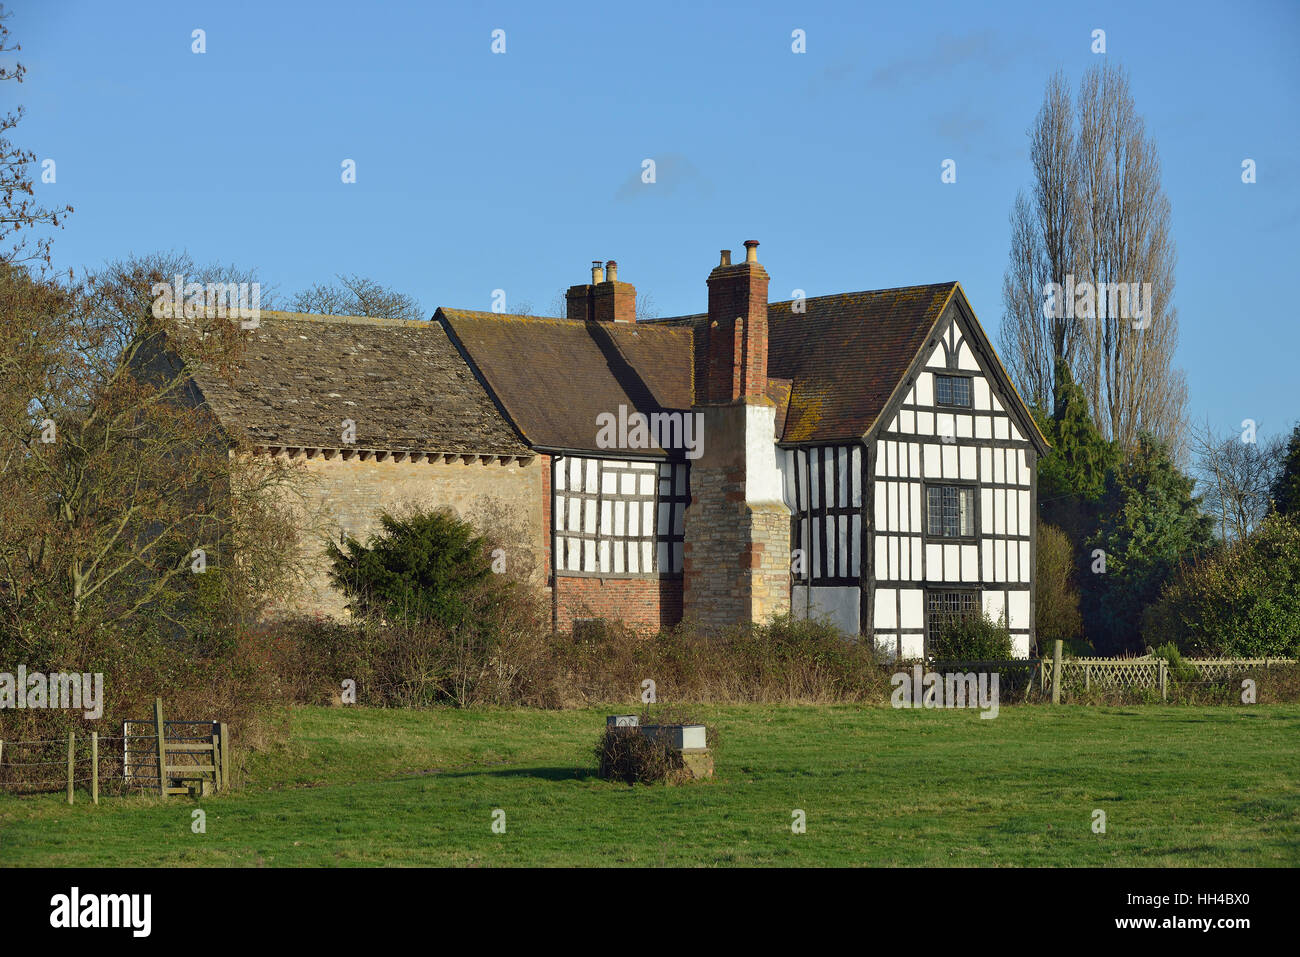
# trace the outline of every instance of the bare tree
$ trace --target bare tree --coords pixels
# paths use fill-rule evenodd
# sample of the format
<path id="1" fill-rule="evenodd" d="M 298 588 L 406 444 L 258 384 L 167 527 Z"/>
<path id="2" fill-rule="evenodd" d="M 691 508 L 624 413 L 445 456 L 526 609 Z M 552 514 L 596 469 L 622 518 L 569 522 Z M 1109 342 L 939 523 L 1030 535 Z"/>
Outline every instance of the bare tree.
<path id="1" fill-rule="evenodd" d="M 225 621 L 254 613 L 258 603 L 292 576 L 293 531 L 282 502 L 295 480 L 288 464 L 252 462 L 215 420 L 192 383 L 191 373 L 201 367 L 215 374 L 236 367 L 244 341 L 237 321 L 193 322 L 155 311 L 155 287 L 179 274 L 195 280 L 247 281 L 248 275 L 197 266 L 184 255 L 164 255 L 113 263 L 60 295 L 61 310 L 39 327 L 50 341 L 23 366 L 26 376 L 17 387 L 1 382 L 0 453 L 15 465 L 0 475 L 0 626 L 36 640 L 57 632 L 68 640 L 143 614 L 187 633 L 207 626 L 218 613 Z M 40 294 L 0 284 L 0 293 L 24 301 Z M 19 316 L 41 317 L 26 308 Z"/>
<path id="2" fill-rule="evenodd" d="M 1076 223 L 1080 213 L 1074 137 L 1073 110 L 1067 80 L 1060 71 L 1049 79 L 1043 103 L 1029 132 L 1034 184 L 1030 197 L 1018 193 L 1011 217 L 1012 233 L 1010 259 L 1003 283 L 1004 314 L 1001 335 L 1007 367 L 1027 400 L 1042 410 L 1051 410 L 1056 384 L 1054 378 L 1057 359 L 1073 360 L 1079 326 L 1066 316 L 1044 315 L 1045 290 L 1070 272 L 1075 261 Z"/>
<path id="3" fill-rule="evenodd" d="M 61 228 L 66 215 L 74 211 L 70 205 L 50 210 L 35 202 L 33 181 L 29 173 L 29 166 L 36 158 L 34 153 L 18 148 L 6 135 L 21 122 L 25 112 L 21 105 L 14 110 L 0 117 L 0 262 L 10 265 L 39 265 L 48 269 L 50 262 L 50 238 L 39 237 L 29 244 L 26 237 L 17 234 L 41 226 Z M 0 5 L 0 55 L 21 51 L 21 44 L 10 44 L 10 34 L 4 22 L 13 14 Z M 0 81 L 23 82 L 25 67 L 19 62 L 10 67 L 0 64 Z"/>
<path id="4" fill-rule="evenodd" d="M 1268 513 L 1271 501 L 1271 489 L 1281 468 L 1286 450 L 1285 442 L 1277 436 L 1263 443 L 1233 431 L 1218 433 L 1207 420 L 1205 424 L 1191 431 L 1191 443 L 1197 481 L 1202 486 L 1204 509 L 1215 518 L 1221 540 L 1227 541 L 1241 540 L 1250 536 Z"/>
<path id="5" fill-rule="evenodd" d="M 1082 337 L 1076 376 L 1084 387 L 1099 429 L 1127 450 L 1145 430 L 1169 445 L 1176 454 L 1182 450 L 1187 392 L 1184 374 L 1172 365 L 1178 338 L 1177 313 L 1173 306 L 1175 251 L 1170 231 L 1170 205 L 1162 189 L 1159 154 L 1136 109 L 1126 72 L 1107 64 L 1092 69 L 1084 76 L 1078 100 L 1077 170 L 1083 213 L 1079 224 L 1079 255 L 1074 272 L 1098 290 L 1094 315 L 1080 315 Z M 1150 290 L 1151 302 L 1139 320 L 1114 308 L 1123 304 L 1109 292 L 1124 283 L 1131 299 Z M 1108 290 L 1103 307 L 1102 289 Z"/>
<path id="6" fill-rule="evenodd" d="M 1011 217 L 1011 251 L 1004 279 L 1002 342 L 1008 368 L 1025 397 L 1043 409 L 1050 407 L 1056 359 L 1065 359 L 1087 395 L 1092 415 L 1103 435 L 1130 449 L 1144 430 L 1169 445 L 1176 455 L 1182 451 L 1186 386 L 1184 374 L 1172 365 L 1178 337 L 1177 313 L 1173 306 L 1175 251 L 1170 232 L 1170 206 L 1161 186 L 1159 156 L 1134 105 L 1126 73 L 1104 64 L 1088 70 L 1072 103 L 1063 75 L 1053 75 L 1030 133 L 1034 186 L 1030 196 L 1018 195 Z"/>
<path id="7" fill-rule="evenodd" d="M 317 284 L 299 293 L 292 302 L 292 308 L 299 312 L 332 315 L 418 320 L 427 319 L 418 301 L 411 296 L 388 288 L 371 279 L 354 274 L 349 276 L 339 274 L 335 284 Z"/>

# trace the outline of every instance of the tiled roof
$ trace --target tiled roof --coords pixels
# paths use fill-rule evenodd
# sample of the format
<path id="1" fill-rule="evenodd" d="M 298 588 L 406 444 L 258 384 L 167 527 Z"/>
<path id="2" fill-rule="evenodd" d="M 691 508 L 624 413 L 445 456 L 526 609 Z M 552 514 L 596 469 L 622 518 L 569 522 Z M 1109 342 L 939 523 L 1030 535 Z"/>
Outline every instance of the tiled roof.
<path id="1" fill-rule="evenodd" d="M 804 312 L 794 312 L 793 301 L 769 303 L 769 377 L 792 380 L 781 441 L 791 443 L 843 441 L 861 437 L 870 430 L 958 286 L 948 283 L 833 295 L 803 300 Z M 692 326 L 708 320 L 705 314 L 656 321 L 672 326 Z"/>
<path id="2" fill-rule="evenodd" d="M 517 428 L 534 447 L 557 450 L 596 450 L 597 416 L 606 412 L 618 415 L 619 405 L 644 413 L 689 410 L 692 403 L 692 347 L 690 331 L 665 325 L 638 323 L 591 323 L 580 320 L 529 317 L 441 308 L 434 319 L 445 323 L 455 340 L 463 348 Z"/>
<path id="3" fill-rule="evenodd" d="M 240 434 L 254 445 L 334 449 L 349 447 L 341 441 L 344 419 L 355 422 L 357 450 L 525 455 L 530 452 L 469 369 L 440 324 L 433 322 L 308 315 L 263 311 L 258 328 L 249 331 L 246 352 L 233 382 L 202 371 L 194 379 L 226 430 Z"/>
<path id="4" fill-rule="evenodd" d="M 196 381 L 224 424 L 258 445 L 339 448 L 342 420 L 356 422 L 358 449 L 517 455 L 537 449 L 596 451 L 597 417 L 624 407 L 644 413 L 690 410 L 693 396 L 693 328 L 708 321 L 706 314 L 632 323 L 600 323 L 440 308 L 431 323 L 264 312 L 234 384 L 201 373 Z M 844 442 L 868 434 L 960 287 L 951 282 L 809 298 L 798 313 L 791 301 L 769 304 L 769 397 L 777 407 L 777 432 L 784 444 Z M 996 374 L 1013 390 L 990 348 Z"/>

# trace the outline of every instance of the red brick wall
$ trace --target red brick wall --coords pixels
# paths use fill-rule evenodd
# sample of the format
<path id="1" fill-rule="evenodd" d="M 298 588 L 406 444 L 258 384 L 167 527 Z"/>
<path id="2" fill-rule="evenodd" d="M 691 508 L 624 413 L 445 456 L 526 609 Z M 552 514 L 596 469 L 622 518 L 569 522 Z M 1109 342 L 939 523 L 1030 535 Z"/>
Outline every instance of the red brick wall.
<path id="1" fill-rule="evenodd" d="M 682 578 L 604 578 L 584 576 L 556 576 L 554 589 L 557 631 L 570 632 L 575 618 L 598 617 L 618 619 L 639 630 L 654 631 L 676 624 L 682 618 Z"/>

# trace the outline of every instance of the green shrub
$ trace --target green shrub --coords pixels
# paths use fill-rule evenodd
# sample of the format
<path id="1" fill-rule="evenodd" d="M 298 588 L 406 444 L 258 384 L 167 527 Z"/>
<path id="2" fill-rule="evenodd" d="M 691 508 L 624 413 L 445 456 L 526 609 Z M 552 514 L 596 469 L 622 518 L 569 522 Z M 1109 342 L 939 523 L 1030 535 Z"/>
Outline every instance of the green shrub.
<path id="1" fill-rule="evenodd" d="M 1300 657 L 1300 523 L 1282 516 L 1270 515 L 1250 538 L 1221 547 L 1208 556 L 1186 563 L 1145 615 L 1143 637 L 1152 646 L 1174 643 L 1180 651 L 1195 657 Z"/>
<path id="2" fill-rule="evenodd" d="M 1153 657 L 1165 659 L 1168 663 L 1170 675 L 1176 680 L 1185 682 L 1198 680 L 1200 676 L 1198 669 L 1185 662 L 1176 644 L 1170 642 L 1152 650 Z"/>
<path id="3" fill-rule="evenodd" d="M 1012 639 L 1004 620 L 997 623 L 983 611 L 965 615 L 951 622 L 942 628 L 933 650 L 934 657 L 940 660 L 959 661 L 1001 660 L 1010 659 L 1013 654 Z"/>
<path id="4" fill-rule="evenodd" d="M 330 542 L 327 551 L 332 563 L 331 580 L 350 599 L 350 609 L 360 616 L 428 622 L 450 628 L 465 624 L 471 617 L 471 609 L 481 612 L 484 598 L 502 597 L 510 583 L 504 576 L 494 574 L 490 542 L 471 525 L 444 509 L 414 512 L 401 517 L 385 512 L 380 515 L 381 530 L 366 545 L 348 536 L 342 548 Z"/>
<path id="5" fill-rule="evenodd" d="M 1054 640 L 1059 639 L 1068 647 L 1081 637 L 1082 619 L 1080 611 L 1080 593 L 1074 582 L 1077 549 L 1062 529 L 1040 521 L 1038 527 L 1037 562 L 1036 566 L 1037 582 L 1035 609 L 1035 628 L 1041 654 L 1050 653 Z"/>

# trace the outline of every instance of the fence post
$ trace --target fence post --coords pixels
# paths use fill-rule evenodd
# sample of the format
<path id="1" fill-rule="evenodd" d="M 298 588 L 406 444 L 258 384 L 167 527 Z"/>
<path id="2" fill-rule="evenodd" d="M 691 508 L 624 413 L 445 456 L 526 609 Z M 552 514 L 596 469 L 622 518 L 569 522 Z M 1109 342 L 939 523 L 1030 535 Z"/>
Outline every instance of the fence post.
<path id="1" fill-rule="evenodd" d="M 229 758 L 230 742 L 228 725 L 222 721 L 219 725 L 220 749 L 220 763 L 221 789 L 226 789 L 229 785 Z"/>
<path id="2" fill-rule="evenodd" d="M 1091 666 L 1085 662 L 1084 665 L 1085 687 L 1085 692 L 1090 691 L 1090 674 Z"/>
<path id="3" fill-rule="evenodd" d="M 91 781 L 92 787 L 92 802 L 97 805 L 99 794 L 98 753 L 98 736 L 97 732 L 92 732 L 91 737 L 92 769 Z"/>
<path id="4" fill-rule="evenodd" d="M 1162 701 L 1167 701 L 1167 661 L 1163 658 L 1159 660 L 1159 682 Z"/>
<path id="5" fill-rule="evenodd" d="M 157 697 L 155 701 L 154 712 L 157 742 L 159 783 L 160 792 L 165 798 L 167 791 L 165 731 L 161 697 Z"/>
<path id="6" fill-rule="evenodd" d="M 215 791 L 220 791 L 222 787 L 221 780 L 220 755 L 221 745 L 219 733 L 219 724 L 216 722 L 212 722 L 210 739 L 212 746 L 212 757 L 214 777 L 213 785 Z"/>
<path id="7" fill-rule="evenodd" d="M 74 732 L 69 731 L 68 735 L 67 756 L 67 800 L 69 805 L 74 804 L 74 757 L 75 737 Z"/>
<path id="8" fill-rule="evenodd" d="M 1060 704 L 1062 666 L 1062 657 L 1063 643 L 1061 639 L 1054 640 L 1053 663 L 1052 687 L 1051 691 L 1053 704 Z"/>

